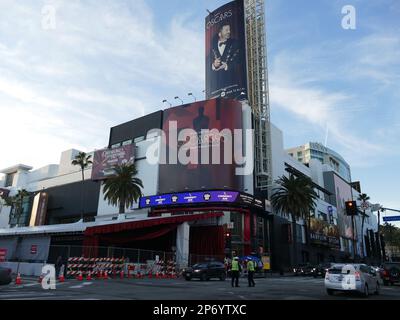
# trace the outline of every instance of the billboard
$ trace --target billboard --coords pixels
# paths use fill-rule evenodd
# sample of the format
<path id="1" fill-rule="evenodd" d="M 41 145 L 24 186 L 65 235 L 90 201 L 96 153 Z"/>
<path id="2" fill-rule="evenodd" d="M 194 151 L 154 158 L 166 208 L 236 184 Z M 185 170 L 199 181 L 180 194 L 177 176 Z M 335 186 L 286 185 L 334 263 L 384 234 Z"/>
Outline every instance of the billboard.
<path id="1" fill-rule="evenodd" d="M 352 193 L 351 186 L 345 181 L 337 175 L 333 173 L 336 199 L 337 212 L 338 218 L 338 223 L 340 234 L 343 237 L 349 239 L 353 239 L 352 218 L 346 214 L 346 201 L 352 201 Z"/>
<path id="2" fill-rule="evenodd" d="M 244 5 L 243 0 L 235 0 L 221 7 L 209 14 L 206 18 L 206 98 L 210 99 L 218 97 L 224 97 L 243 100 L 247 98 L 247 78 L 246 55 L 245 21 L 244 14 Z"/>
<path id="3" fill-rule="evenodd" d="M 167 159 L 159 164 L 159 194 L 197 190 L 210 190 L 215 189 L 242 190 L 243 182 L 243 176 L 236 175 L 236 163 L 228 160 L 229 155 L 233 161 L 236 144 L 242 143 L 239 139 L 229 142 L 225 135 L 227 133 L 233 133 L 235 129 L 242 129 L 242 107 L 239 101 L 225 99 L 215 99 L 190 104 L 164 110 L 163 129 L 165 138 L 161 145 L 161 150 Z M 185 161 L 181 161 L 186 154 L 195 157 Z M 219 163 L 213 160 L 215 155 L 219 155 Z M 188 147 L 190 140 L 192 145 Z M 183 135 L 183 139 L 178 139 Z"/>
<path id="4" fill-rule="evenodd" d="M 339 231 L 338 227 L 332 224 L 328 224 L 328 223 L 322 220 L 311 218 L 310 221 L 310 239 L 312 244 L 330 247 L 331 249 L 335 249 L 340 250 L 340 238 Z"/>
<path id="5" fill-rule="evenodd" d="M 175 193 L 158 195 L 141 197 L 139 203 L 139 208 L 154 207 L 160 207 L 172 205 L 191 205 L 195 204 L 218 203 L 228 203 L 251 206 L 251 207 L 263 209 L 263 203 L 261 199 L 258 199 L 246 194 L 244 194 L 234 191 L 213 190 L 209 191 L 190 192 L 180 193 Z"/>
<path id="6" fill-rule="evenodd" d="M 114 167 L 118 165 L 129 164 L 134 163 L 134 144 L 130 144 L 119 147 L 110 149 L 105 149 L 99 150 L 94 153 L 91 180 L 101 180 L 106 179 L 114 175 Z"/>
<path id="7" fill-rule="evenodd" d="M 44 192 L 40 192 L 34 197 L 31 214 L 29 226 L 31 227 L 36 226 L 40 226 L 45 225 L 47 213 L 48 197 L 48 193 Z"/>

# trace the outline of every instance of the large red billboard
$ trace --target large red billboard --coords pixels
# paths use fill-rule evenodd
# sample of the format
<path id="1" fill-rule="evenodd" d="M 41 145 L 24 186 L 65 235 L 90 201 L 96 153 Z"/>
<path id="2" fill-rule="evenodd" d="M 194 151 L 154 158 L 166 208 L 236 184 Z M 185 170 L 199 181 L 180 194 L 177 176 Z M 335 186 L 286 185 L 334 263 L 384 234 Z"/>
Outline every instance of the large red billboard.
<path id="1" fill-rule="evenodd" d="M 164 110 L 163 129 L 165 140 L 162 144 L 161 150 L 166 157 L 165 161 L 160 163 L 159 180 L 159 193 L 166 193 L 199 190 L 226 189 L 242 191 L 243 177 L 236 174 L 236 166 L 234 153 L 236 146 L 243 142 L 234 135 L 235 129 L 242 129 L 242 107 L 240 102 L 228 99 L 213 99 Z M 232 133 L 232 141 L 229 141 L 229 133 Z"/>
<path id="2" fill-rule="evenodd" d="M 91 176 L 92 180 L 101 180 L 106 179 L 114 175 L 114 167 L 118 165 L 129 164 L 134 163 L 134 144 L 130 144 L 115 148 L 99 150 L 94 153 L 92 170 L 92 174 Z"/>
<path id="3" fill-rule="evenodd" d="M 247 78 L 246 55 L 245 21 L 244 14 L 244 5 L 243 0 L 235 0 L 217 9 L 206 17 L 206 98 L 210 99 L 218 97 L 224 97 L 243 100 L 247 97 Z"/>

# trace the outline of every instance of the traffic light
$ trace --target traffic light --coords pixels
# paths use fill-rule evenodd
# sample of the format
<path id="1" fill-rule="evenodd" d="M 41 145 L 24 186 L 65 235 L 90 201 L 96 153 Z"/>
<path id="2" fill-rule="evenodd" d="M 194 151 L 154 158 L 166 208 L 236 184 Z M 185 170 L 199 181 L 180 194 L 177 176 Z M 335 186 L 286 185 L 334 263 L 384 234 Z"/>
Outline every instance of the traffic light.
<path id="1" fill-rule="evenodd" d="M 229 232 L 225 232 L 225 248 L 231 248 L 231 233 Z"/>
<path id="2" fill-rule="evenodd" d="M 358 214 L 356 201 L 346 201 L 345 203 L 346 211 L 346 215 L 350 216 L 354 216 Z"/>

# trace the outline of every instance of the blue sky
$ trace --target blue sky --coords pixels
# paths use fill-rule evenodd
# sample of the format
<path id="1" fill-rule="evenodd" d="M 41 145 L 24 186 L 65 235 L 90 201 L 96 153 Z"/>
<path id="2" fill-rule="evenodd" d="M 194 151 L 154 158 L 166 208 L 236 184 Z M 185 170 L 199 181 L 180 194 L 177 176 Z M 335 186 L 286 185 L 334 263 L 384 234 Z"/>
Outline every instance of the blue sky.
<path id="1" fill-rule="evenodd" d="M 163 99 L 168 98 L 173 104 L 176 94 L 189 103 L 188 91 L 201 99 L 204 86 L 204 21 L 206 9 L 213 10 L 227 1 L 139 0 L 29 1 L 0 0 L 0 121 L 2 135 L 0 169 L 20 162 L 37 168 L 50 163 L 58 163 L 61 151 L 72 148 L 88 151 L 106 146 L 110 127 L 161 108 Z M 341 154 L 351 164 L 353 180 L 361 180 L 363 191 L 369 194 L 374 202 L 379 202 L 388 207 L 400 208 L 400 174 L 396 166 L 400 164 L 400 50 L 400 2 L 396 0 L 289 0 L 266 0 L 271 110 L 272 121 L 284 131 L 285 147 L 291 147 L 310 141 L 324 142 L 328 127 L 328 146 Z M 356 8 L 357 30 L 345 30 L 341 27 L 342 7 L 349 4 Z M 46 5 L 55 8 L 56 29 L 42 29 L 43 9 Z"/>

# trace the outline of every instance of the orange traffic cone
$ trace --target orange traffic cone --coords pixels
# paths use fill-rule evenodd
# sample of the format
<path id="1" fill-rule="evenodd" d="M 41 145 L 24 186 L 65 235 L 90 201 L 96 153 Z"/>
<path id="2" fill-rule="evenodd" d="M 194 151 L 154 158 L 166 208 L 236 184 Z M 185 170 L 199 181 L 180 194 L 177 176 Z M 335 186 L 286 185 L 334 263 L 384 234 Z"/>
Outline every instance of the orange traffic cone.
<path id="1" fill-rule="evenodd" d="M 152 279 L 152 272 L 149 272 L 148 277 L 150 279 Z"/>
<path id="2" fill-rule="evenodd" d="M 21 285 L 22 283 L 22 281 L 20 273 L 18 273 L 16 278 L 15 283 L 17 285 Z"/>
<path id="3" fill-rule="evenodd" d="M 60 273 L 59 278 L 59 282 L 61 283 L 65 282 L 65 278 L 63 273 Z"/>
<path id="4" fill-rule="evenodd" d="M 82 272 L 80 272 L 77 278 L 78 281 L 83 281 L 83 277 Z"/>
<path id="5" fill-rule="evenodd" d="M 124 272 L 122 269 L 120 273 L 120 278 L 123 279 L 124 279 Z"/>
<path id="6" fill-rule="evenodd" d="M 103 278 L 104 280 L 108 280 L 108 274 L 106 270 L 104 273 L 104 277 Z"/>
<path id="7" fill-rule="evenodd" d="M 90 271 L 87 276 L 87 279 L 85 280 L 90 281 L 92 280 L 91 273 Z"/>
<path id="8" fill-rule="evenodd" d="M 38 283 L 41 284 L 43 280 L 43 276 L 42 274 L 39 276 Z"/>

